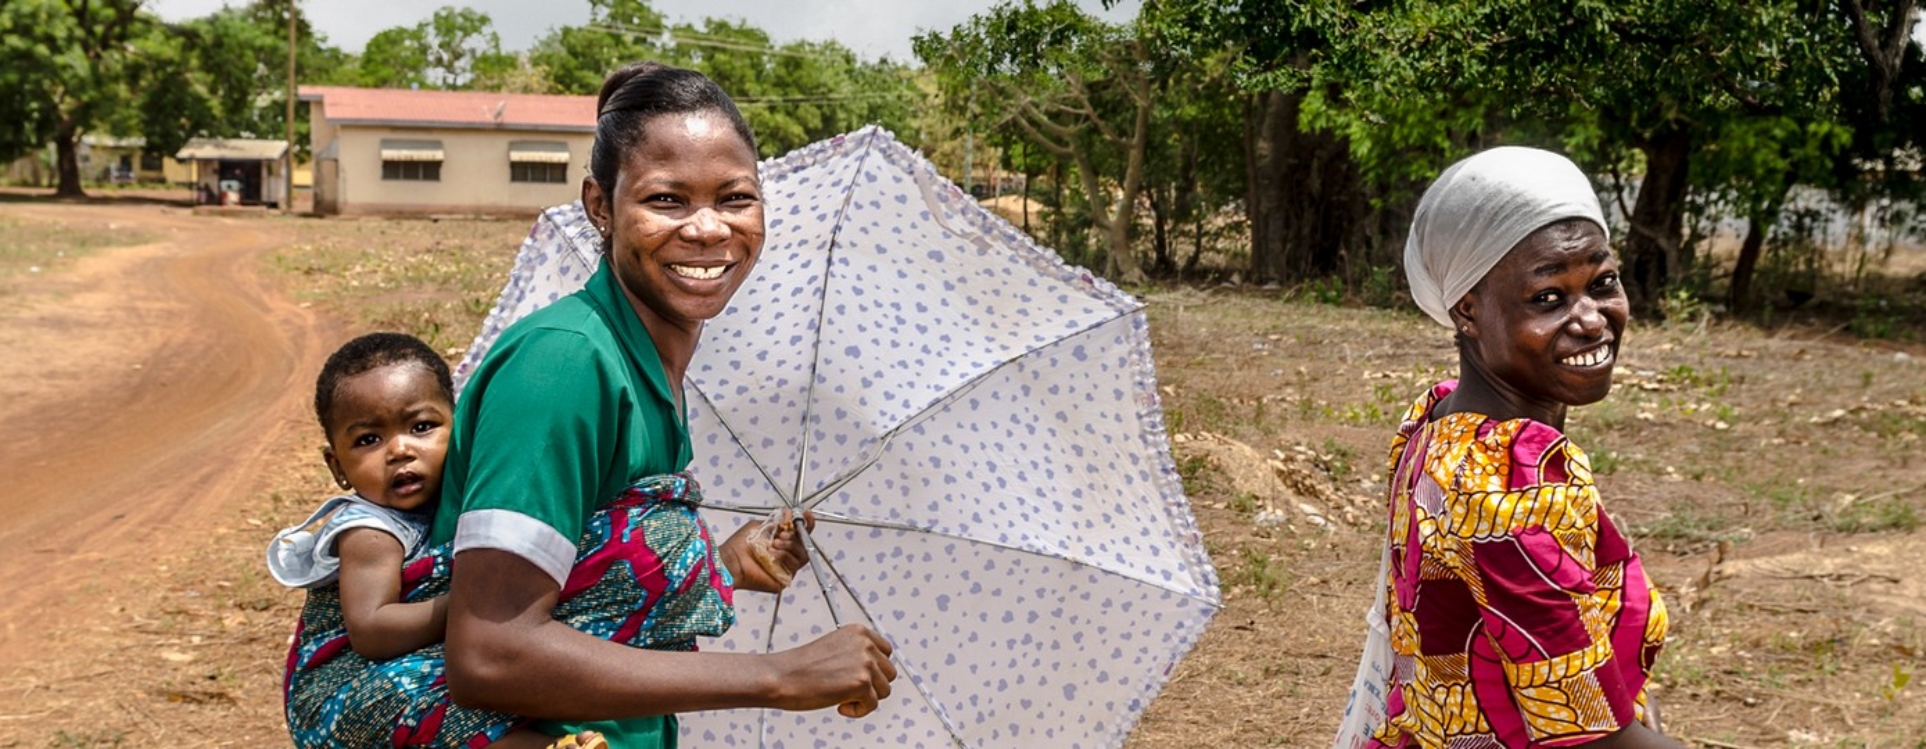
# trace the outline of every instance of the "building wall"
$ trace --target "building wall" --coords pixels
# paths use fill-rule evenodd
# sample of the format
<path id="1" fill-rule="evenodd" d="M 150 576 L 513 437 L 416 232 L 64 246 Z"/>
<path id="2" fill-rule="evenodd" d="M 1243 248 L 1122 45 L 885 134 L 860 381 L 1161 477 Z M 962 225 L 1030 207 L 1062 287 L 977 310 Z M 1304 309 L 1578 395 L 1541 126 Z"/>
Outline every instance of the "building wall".
<path id="1" fill-rule="evenodd" d="M 316 114 L 316 154 L 338 138 L 333 190 L 317 187 L 317 199 L 325 190 L 333 199 L 332 203 L 343 213 L 533 213 L 547 207 L 579 198 L 581 178 L 585 175 L 593 134 L 589 132 L 566 132 L 515 130 L 476 130 L 346 126 L 326 126 L 324 116 Z M 509 143 L 518 140 L 557 141 L 569 144 L 569 159 L 567 179 L 560 183 L 527 183 L 510 181 Z M 383 180 L 382 139 L 439 140 L 444 157 L 438 181 Z M 325 169 L 318 176 L 327 177 Z"/>
<path id="2" fill-rule="evenodd" d="M 164 159 L 162 172 L 164 181 L 170 184 L 187 185 L 194 183 L 196 178 L 193 164 L 189 162 L 183 162 L 169 156 Z"/>
<path id="3" fill-rule="evenodd" d="M 338 129 L 328 120 L 324 100 L 314 100 L 309 103 L 310 129 L 310 153 L 313 160 L 312 180 L 313 208 L 315 213 L 323 215 L 341 214 L 339 168 L 338 158 L 328 154 L 327 148 L 336 138 Z"/>
<path id="4" fill-rule="evenodd" d="M 313 209 L 316 213 L 324 215 L 333 215 L 341 213 L 337 189 L 338 181 L 338 161 L 334 159 L 316 159 L 314 170 L 313 197 Z"/>

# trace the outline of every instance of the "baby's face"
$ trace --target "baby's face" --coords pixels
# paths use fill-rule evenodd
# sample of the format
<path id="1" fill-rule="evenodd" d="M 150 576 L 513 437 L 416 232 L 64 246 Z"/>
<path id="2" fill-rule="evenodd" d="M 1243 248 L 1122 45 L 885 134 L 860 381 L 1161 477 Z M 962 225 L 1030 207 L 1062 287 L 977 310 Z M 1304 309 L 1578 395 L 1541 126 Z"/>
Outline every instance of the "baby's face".
<path id="1" fill-rule="evenodd" d="M 345 480 L 361 497 L 380 505 L 404 511 L 419 511 L 433 506 L 440 493 L 443 464 L 447 450 L 452 407 L 441 392 L 434 375 L 425 367 L 411 362 L 379 367 L 341 380 L 334 399 L 326 461 L 338 480 Z"/>

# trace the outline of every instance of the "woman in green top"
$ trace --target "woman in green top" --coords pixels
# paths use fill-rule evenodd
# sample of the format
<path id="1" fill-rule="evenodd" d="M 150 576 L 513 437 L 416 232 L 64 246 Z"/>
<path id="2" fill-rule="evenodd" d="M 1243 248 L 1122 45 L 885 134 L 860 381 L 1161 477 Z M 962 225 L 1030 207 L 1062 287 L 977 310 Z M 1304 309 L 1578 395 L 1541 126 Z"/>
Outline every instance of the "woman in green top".
<path id="1" fill-rule="evenodd" d="M 599 730 L 616 746 L 675 746 L 675 712 L 752 707 L 808 711 L 834 705 L 849 718 L 866 716 L 888 695 L 895 672 L 887 643 L 867 627 L 846 626 L 797 649 L 764 655 L 692 652 L 693 636 L 728 626 L 729 578 L 736 588 L 779 593 L 783 578 L 808 561 L 793 537 L 759 562 L 749 552 L 746 529 L 713 549 L 692 508 L 674 516 L 695 524 L 696 577 L 703 558 L 713 560 L 720 598 L 648 617 L 646 627 L 668 633 L 641 649 L 578 630 L 556 619 L 559 600 L 583 593 L 569 571 L 577 562 L 577 542 L 598 510 L 642 481 L 683 470 L 691 458 L 680 387 L 705 320 L 718 315 L 756 263 L 765 235 L 754 137 L 728 96 L 700 73 L 641 62 L 612 72 L 599 94 L 597 135 L 581 200 L 604 239 L 604 264 L 584 289 L 509 327 L 478 368 L 458 403 L 433 543 L 452 542 L 454 553 L 447 616 L 446 679 L 453 701 L 467 707 L 545 718 L 544 733 Z"/>

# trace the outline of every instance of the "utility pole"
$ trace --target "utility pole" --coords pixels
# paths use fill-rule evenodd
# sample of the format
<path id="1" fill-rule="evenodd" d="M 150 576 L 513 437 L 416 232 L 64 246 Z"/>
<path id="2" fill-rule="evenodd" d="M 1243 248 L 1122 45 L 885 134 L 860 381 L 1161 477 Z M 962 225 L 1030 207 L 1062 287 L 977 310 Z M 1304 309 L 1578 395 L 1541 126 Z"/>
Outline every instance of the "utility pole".
<path id="1" fill-rule="evenodd" d="M 296 86 L 295 82 L 296 68 L 296 0 L 287 0 L 288 32 L 287 67 L 285 102 L 285 132 L 287 148 L 284 169 L 284 181 L 283 212 L 290 214 L 294 211 L 294 186 L 293 173 L 296 153 L 294 127 Z"/>

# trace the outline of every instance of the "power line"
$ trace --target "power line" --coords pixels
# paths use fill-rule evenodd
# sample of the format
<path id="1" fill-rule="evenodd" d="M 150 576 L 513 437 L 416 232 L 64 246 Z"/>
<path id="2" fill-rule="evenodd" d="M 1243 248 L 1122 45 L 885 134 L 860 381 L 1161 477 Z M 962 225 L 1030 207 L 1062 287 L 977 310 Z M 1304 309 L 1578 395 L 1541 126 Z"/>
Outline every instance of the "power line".
<path id="1" fill-rule="evenodd" d="M 781 96 L 749 96 L 731 98 L 739 105 L 748 104 L 812 103 L 856 100 L 896 98 L 914 95 L 912 91 L 903 90 L 842 94 L 808 94 Z"/>
<path id="2" fill-rule="evenodd" d="M 603 23 L 584 25 L 583 28 L 631 36 L 665 38 L 669 44 L 713 48 L 803 58 L 830 60 L 846 59 L 838 55 L 788 50 L 770 45 L 760 45 L 663 27 L 645 28 Z"/>

